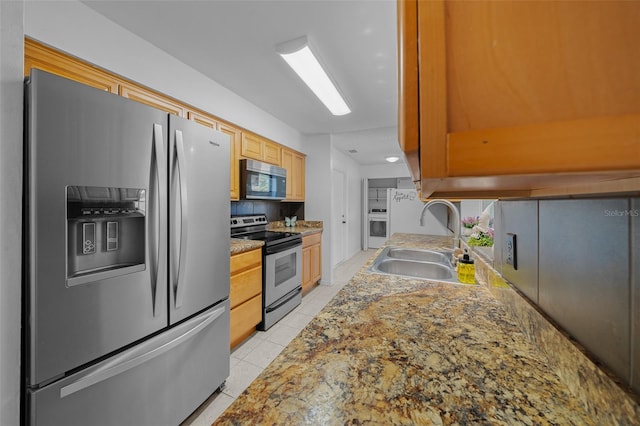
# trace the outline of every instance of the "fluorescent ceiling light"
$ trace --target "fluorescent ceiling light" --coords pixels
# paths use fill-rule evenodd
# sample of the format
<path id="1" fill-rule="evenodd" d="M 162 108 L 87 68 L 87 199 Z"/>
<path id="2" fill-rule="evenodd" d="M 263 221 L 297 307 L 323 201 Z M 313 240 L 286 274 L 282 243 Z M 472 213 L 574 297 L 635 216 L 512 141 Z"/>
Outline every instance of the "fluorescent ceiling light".
<path id="1" fill-rule="evenodd" d="M 311 50 L 306 36 L 276 46 L 276 50 L 289 65 L 330 111 L 335 116 L 345 115 L 352 112 Z"/>
<path id="2" fill-rule="evenodd" d="M 389 156 L 385 158 L 387 162 L 393 163 L 399 160 L 399 157 L 395 156 Z"/>

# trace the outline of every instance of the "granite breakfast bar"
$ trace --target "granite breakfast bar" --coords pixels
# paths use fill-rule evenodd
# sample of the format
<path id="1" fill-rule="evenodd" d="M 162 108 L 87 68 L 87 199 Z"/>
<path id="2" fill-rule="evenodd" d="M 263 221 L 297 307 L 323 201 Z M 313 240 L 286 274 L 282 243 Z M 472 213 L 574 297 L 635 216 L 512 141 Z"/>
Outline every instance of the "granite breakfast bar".
<path id="1" fill-rule="evenodd" d="M 511 315 L 486 286 L 443 283 L 367 273 L 372 258 L 223 414 L 215 424 L 418 424 L 599 424 L 598 420 L 548 366 L 548 360 L 527 338 Z M 388 245 L 427 248 L 450 248 L 450 238 L 395 234 Z"/>

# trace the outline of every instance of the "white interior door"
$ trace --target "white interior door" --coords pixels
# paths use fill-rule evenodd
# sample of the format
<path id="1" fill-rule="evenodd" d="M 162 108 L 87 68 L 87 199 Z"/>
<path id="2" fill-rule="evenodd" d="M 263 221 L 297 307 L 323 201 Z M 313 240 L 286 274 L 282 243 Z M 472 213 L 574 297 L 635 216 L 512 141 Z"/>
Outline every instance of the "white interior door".
<path id="1" fill-rule="evenodd" d="M 348 226 L 345 207 L 346 203 L 346 176 L 344 172 L 336 169 L 332 169 L 332 260 L 332 268 L 346 259 L 346 247 Z"/>

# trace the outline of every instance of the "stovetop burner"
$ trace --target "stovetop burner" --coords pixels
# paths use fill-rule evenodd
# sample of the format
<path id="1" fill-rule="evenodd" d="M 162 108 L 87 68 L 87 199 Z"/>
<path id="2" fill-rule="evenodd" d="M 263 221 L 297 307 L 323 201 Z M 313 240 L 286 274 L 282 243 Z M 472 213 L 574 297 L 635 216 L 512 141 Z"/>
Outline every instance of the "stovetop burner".
<path id="1" fill-rule="evenodd" d="M 256 215 L 252 216 L 231 217 L 231 237 L 241 239 L 265 241 L 265 246 L 269 246 L 296 240 L 301 240 L 301 235 L 296 233 L 269 231 L 266 229 L 267 225 L 266 215 Z"/>
<path id="2" fill-rule="evenodd" d="M 257 240 L 268 242 L 280 240 L 285 238 L 294 237 L 299 234 L 284 232 L 262 231 L 245 234 L 237 235 L 232 235 L 233 238 Z"/>

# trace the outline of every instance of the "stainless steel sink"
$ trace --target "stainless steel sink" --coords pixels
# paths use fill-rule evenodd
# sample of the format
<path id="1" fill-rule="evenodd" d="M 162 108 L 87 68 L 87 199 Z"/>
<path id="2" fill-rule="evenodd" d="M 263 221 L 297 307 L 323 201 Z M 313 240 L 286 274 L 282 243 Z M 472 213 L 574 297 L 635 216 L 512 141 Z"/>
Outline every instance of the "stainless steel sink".
<path id="1" fill-rule="evenodd" d="M 414 278 L 425 279 L 455 283 L 459 283 L 455 270 L 450 261 L 450 252 L 396 247 L 387 247 L 377 256 L 372 265 L 368 268 L 369 272 L 376 273 Z"/>
<path id="2" fill-rule="evenodd" d="M 449 258 L 451 257 L 441 252 L 430 250 L 413 249 L 389 247 L 385 249 L 387 257 L 391 258 L 421 261 L 426 262 L 433 262 L 448 265 L 450 264 Z"/>
<path id="3" fill-rule="evenodd" d="M 394 259 L 386 258 L 376 264 L 376 270 L 383 273 L 429 279 L 446 280 L 453 278 L 453 273 L 450 267 L 439 263 L 415 261 L 415 260 Z"/>

